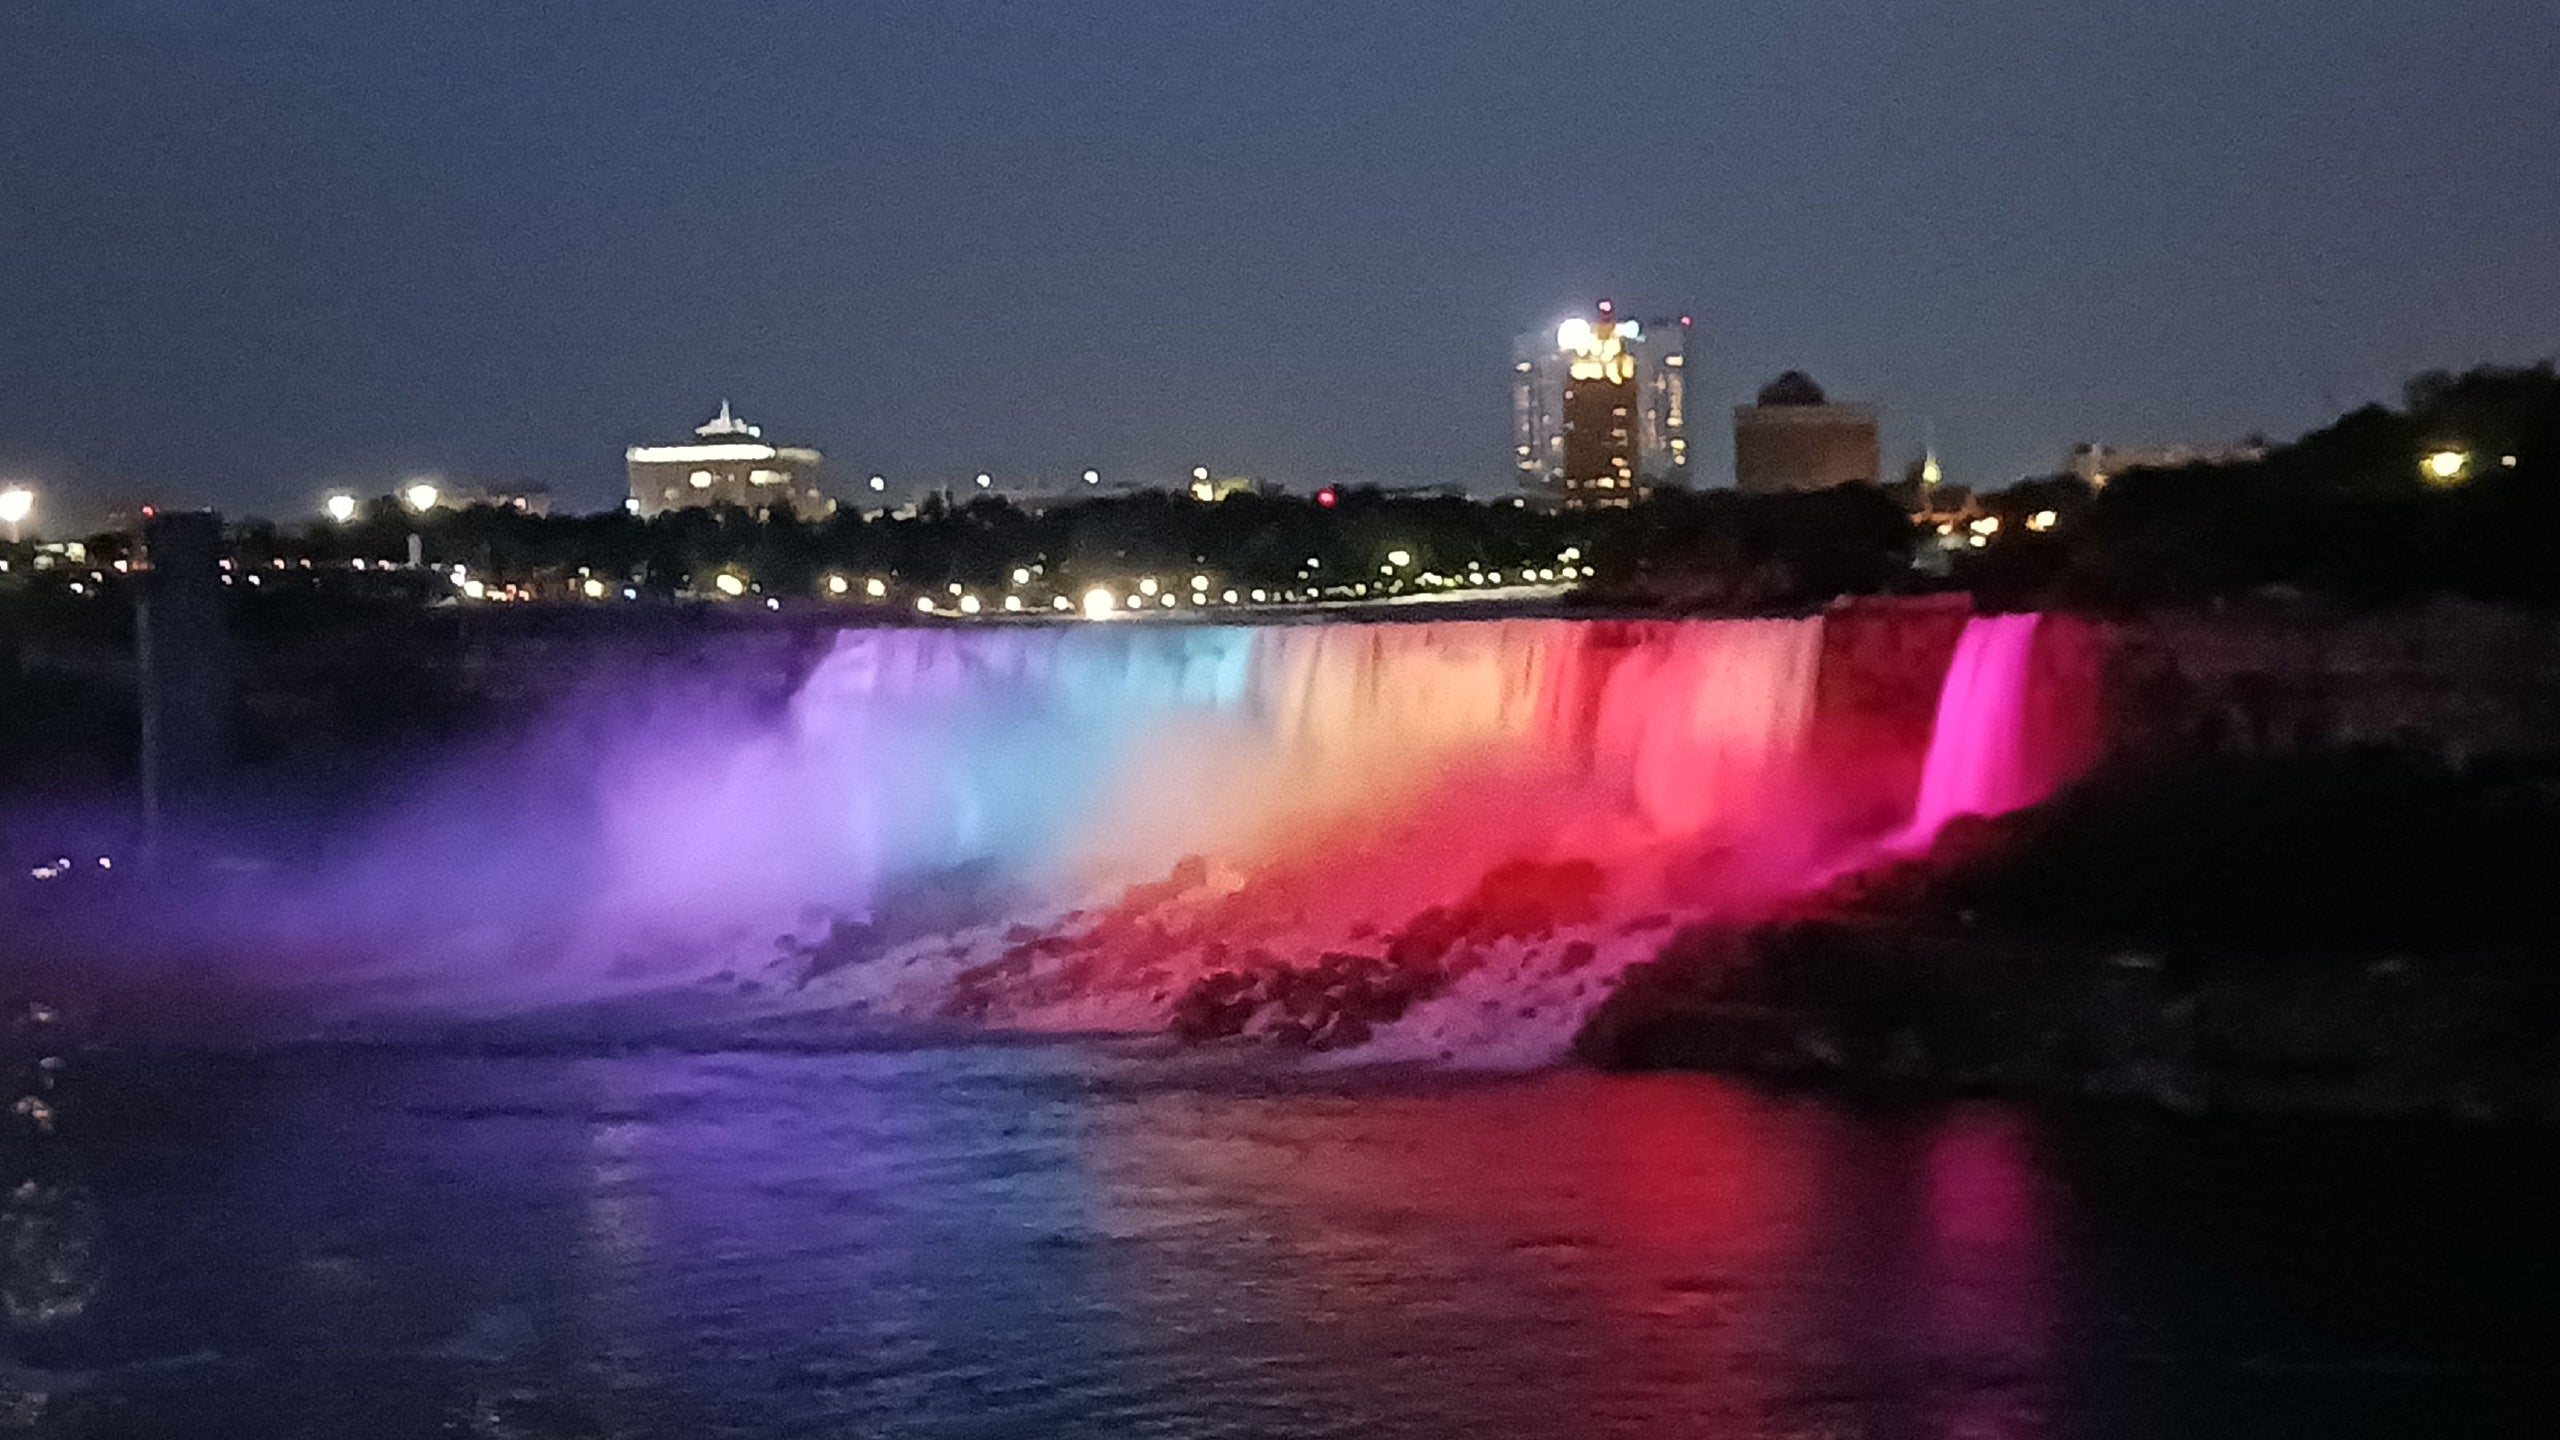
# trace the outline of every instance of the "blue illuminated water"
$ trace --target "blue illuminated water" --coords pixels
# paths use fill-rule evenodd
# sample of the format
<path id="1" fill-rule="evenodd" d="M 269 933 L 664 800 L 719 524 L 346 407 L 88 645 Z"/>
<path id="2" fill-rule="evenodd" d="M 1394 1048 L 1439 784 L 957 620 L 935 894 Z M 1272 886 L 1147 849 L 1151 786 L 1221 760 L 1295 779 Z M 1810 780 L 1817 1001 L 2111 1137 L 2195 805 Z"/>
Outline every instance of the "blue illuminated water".
<path id="1" fill-rule="evenodd" d="M 2559 1293 L 2552 1166 L 2508 1136 L 2083 1119 L 2065 1124 L 1990 1105 L 1869 1112 L 1692 1077 L 1304 1078 L 1073 1044 L 815 1053 L 479 1054 L 308 1049 L 251 1057 L 93 1058 L 62 1088 L 64 1135 L 10 1146 L 5 1258 L 11 1363 L 0 1375 L 0 1431 L 41 1435 L 158 1437 L 1253 1436 L 2125 1436 L 2489 1434 L 2547 1417 Z"/>

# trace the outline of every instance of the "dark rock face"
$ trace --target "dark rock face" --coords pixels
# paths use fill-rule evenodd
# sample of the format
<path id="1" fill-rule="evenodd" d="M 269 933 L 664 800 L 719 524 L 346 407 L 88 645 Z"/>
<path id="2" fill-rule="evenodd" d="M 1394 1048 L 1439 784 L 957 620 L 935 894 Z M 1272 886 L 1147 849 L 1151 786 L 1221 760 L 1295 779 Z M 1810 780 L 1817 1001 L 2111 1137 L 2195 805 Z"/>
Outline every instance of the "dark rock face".
<path id="1" fill-rule="evenodd" d="M 1327 1051 L 1368 1042 L 1376 1026 L 1400 1019 L 1414 1003 L 1444 990 L 1449 976 L 1440 967 L 1343 952 L 1329 952 L 1311 965 L 1285 965 L 1252 973 L 1230 970 L 1203 977 L 1175 1002 L 1172 1030 L 1177 1038 L 1192 1044 L 1252 1035 L 1284 1047 Z"/>
<path id="2" fill-rule="evenodd" d="M 1659 960 L 1633 969 L 1576 1038 L 1577 1055 L 1606 1069 L 1707 1069 L 1797 1080 L 2139 1101 L 2173 1108 L 2437 1115 L 2469 1119 L 2560 1122 L 2560 977 L 2523 963 L 2232 961 L 2208 967 L 2088 946 L 2067 947 L 1947 929 L 1915 930 L 1816 922 L 1681 935 Z"/>
<path id="3" fill-rule="evenodd" d="M 1264 962 L 1255 966 L 1218 970 L 1193 982 L 1174 1002 L 1171 1032 L 1187 1044 L 1247 1038 L 1292 1048 L 1326 1050 L 1366 1044 L 1377 1027 L 1399 1021 L 1415 1004 L 1443 993 L 1454 979 L 1480 964 L 1482 947 L 1502 940 L 1545 937 L 1561 926 L 1590 922 L 1598 916 L 1606 879 L 1591 861 L 1516 862 L 1496 867 L 1457 905 L 1428 907 L 1395 933 L 1380 938 L 1383 954 L 1328 951 L 1311 963 Z M 1597 947 L 1577 941 L 1568 949 L 1589 964 Z"/>
<path id="4" fill-rule="evenodd" d="M 2453 770 L 2408 756 L 2229 761 L 2103 777 L 2029 812 L 1948 826 L 1930 855 L 1845 877 L 1787 919 L 1753 928 L 1691 928 L 1625 977 L 1576 1038 L 1580 1056 L 1603 1067 L 1711 1069 L 1814 1080 L 2139 1100 L 2176 1107 L 2435 1114 L 2474 1119 L 2560 1121 L 2560 909 L 2545 878 L 2560 861 L 2560 791 L 2551 768 Z"/>

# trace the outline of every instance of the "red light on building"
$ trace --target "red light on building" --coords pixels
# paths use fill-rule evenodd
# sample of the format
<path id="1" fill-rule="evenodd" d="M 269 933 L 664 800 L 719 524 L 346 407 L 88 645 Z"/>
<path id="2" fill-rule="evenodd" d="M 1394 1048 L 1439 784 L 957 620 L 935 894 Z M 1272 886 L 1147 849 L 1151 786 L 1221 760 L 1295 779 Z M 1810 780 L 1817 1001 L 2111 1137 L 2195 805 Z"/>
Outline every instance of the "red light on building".
<path id="1" fill-rule="evenodd" d="M 1325 486 L 1317 491 L 1315 496 L 1316 502 L 1321 508 L 1331 509 L 1337 504 L 1338 496 L 1334 486 Z"/>

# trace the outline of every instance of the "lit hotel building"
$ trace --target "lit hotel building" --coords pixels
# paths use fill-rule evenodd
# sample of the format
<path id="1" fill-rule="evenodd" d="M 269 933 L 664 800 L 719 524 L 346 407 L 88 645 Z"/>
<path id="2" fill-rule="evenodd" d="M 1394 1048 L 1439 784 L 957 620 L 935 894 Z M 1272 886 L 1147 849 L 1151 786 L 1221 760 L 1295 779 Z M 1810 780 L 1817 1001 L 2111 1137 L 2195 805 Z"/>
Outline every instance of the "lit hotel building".
<path id="1" fill-rule="evenodd" d="M 1686 387 L 1690 317 L 1644 321 L 1619 317 L 1610 301 L 1601 301 L 1593 319 L 1571 318 L 1552 331 L 1529 332 L 1515 340 L 1513 360 L 1514 462 L 1522 484 L 1547 503 L 1572 508 L 1627 505 L 1660 485 L 1686 485 L 1689 469 Z"/>
<path id="2" fill-rule="evenodd" d="M 1788 371 L 1759 391 L 1756 403 L 1734 411 L 1734 461 L 1736 489 L 1751 493 L 1816 490 L 1853 482 L 1879 482 L 1881 465 L 1877 412 L 1870 406 L 1830 402 L 1820 386 L 1800 371 Z"/>
<path id="3" fill-rule="evenodd" d="M 697 444 L 629 447 L 626 456 L 631 510 L 645 518 L 676 509 L 727 505 L 761 513 L 787 506 L 803 516 L 825 515 L 834 509 L 820 485 L 821 453 L 813 449 L 763 443 L 760 428 L 735 417 L 725 400 L 717 417 L 696 429 Z"/>

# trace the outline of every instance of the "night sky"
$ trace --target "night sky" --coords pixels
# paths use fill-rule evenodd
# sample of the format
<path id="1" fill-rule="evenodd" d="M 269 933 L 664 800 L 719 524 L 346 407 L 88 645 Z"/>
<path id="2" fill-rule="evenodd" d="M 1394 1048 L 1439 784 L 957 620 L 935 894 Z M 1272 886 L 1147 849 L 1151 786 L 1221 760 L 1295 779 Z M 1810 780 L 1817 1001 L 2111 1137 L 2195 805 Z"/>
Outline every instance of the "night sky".
<path id="1" fill-rule="evenodd" d="M 1701 325 L 1705 474 L 1728 470 L 1723 410 L 1790 365 L 1887 410 L 1889 469 L 1932 427 L 1953 480 L 1996 481 L 2058 466 L 2069 442 L 2289 436 L 2430 366 L 2529 360 L 2560 349 L 2560 38 L 2549 0 L 2242 0 L 1688 3 L 798 4 L 8 0 L 0 20 L 0 475 L 39 480 L 57 511 L 132 496 L 299 517 L 333 484 L 383 491 L 407 473 L 546 482 L 581 509 L 619 498 L 624 444 L 681 438 L 728 396 L 772 438 L 820 445 L 840 486 L 877 468 L 901 483 L 1075 472 L 1167 480 L 1200 463 L 1298 486 L 1328 480 L 1505 482 L 1508 340 L 1604 293 L 1637 315 L 1688 309 Z"/>

